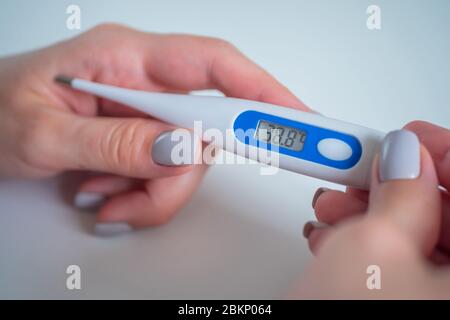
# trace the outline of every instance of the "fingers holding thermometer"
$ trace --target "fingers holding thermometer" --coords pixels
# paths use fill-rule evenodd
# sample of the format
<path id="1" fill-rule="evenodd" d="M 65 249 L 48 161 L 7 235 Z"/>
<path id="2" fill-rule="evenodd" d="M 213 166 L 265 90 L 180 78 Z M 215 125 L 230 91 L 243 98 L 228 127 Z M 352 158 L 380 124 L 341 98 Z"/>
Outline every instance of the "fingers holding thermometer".
<path id="1" fill-rule="evenodd" d="M 393 299 L 402 298 L 444 297 L 448 296 L 448 290 L 443 283 L 448 280 L 448 274 L 429 263 L 425 257 L 431 257 L 437 244 L 441 211 L 437 177 L 431 156 L 412 132 L 401 130 L 388 133 L 382 144 L 382 149 L 373 166 L 369 202 L 366 214 L 351 217 L 331 227 L 310 233 L 310 238 L 322 231 L 322 238 L 315 250 L 317 256 L 305 273 L 297 290 L 297 296 L 304 298 L 361 298 L 372 299 L 376 298 Z"/>
<path id="2" fill-rule="evenodd" d="M 320 248 L 327 238 L 344 225 L 354 223 L 359 220 L 372 219 L 376 217 L 393 225 L 405 236 L 410 238 L 422 252 L 429 256 L 436 257 L 436 248 L 443 245 L 442 231 L 439 239 L 441 223 L 443 228 L 448 220 L 449 208 L 448 198 L 442 196 L 442 191 L 437 190 L 438 182 L 435 170 L 434 162 L 436 162 L 425 148 L 420 148 L 420 161 L 413 155 L 414 149 L 418 149 L 418 141 L 411 132 L 401 131 L 397 134 L 393 133 L 389 134 L 383 143 L 381 155 L 375 162 L 370 197 L 368 204 L 353 194 L 334 191 L 322 192 L 315 204 L 315 208 L 319 221 L 327 222 L 329 226 L 317 229 L 313 228 L 308 231 L 308 239 L 310 247 L 314 253 L 320 252 Z M 342 205 L 327 210 L 330 201 L 336 201 Z M 420 172 L 416 177 L 418 165 L 420 163 Z"/>
<path id="3" fill-rule="evenodd" d="M 165 132 L 187 126 L 180 124 L 171 126 L 141 112 L 134 111 L 122 104 L 59 85 L 52 80 L 59 74 L 116 86 L 156 93 L 168 92 L 187 93 L 193 90 L 216 89 L 231 97 L 262 101 L 304 110 L 310 110 L 278 81 L 224 40 L 189 35 L 157 34 L 142 32 L 121 25 L 103 24 L 64 42 L 25 54 L 0 58 L 1 98 L 0 149 L 5 151 L 0 158 L 0 173 L 9 176 L 32 177 L 49 177 L 68 170 L 78 170 L 100 172 L 104 175 L 101 179 L 88 180 L 80 189 L 75 202 L 80 206 L 103 203 L 99 209 L 98 222 L 117 224 L 109 229 L 117 231 L 154 225 L 168 220 L 195 191 L 205 172 L 206 165 L 174 165 L 170 161 L 171 150 Z M 181 110 L 174 110 L 174 114 L 182 114 Z"/>
<path id="4" fill-rule="evenodd" d="M 97 231 L 103 235 L 113 235 L 166 222 L 185 204 L 200 182 L 206 170 L 206 165 L 173 166 L 170 162 L 171 147 L 163 135 L 174 128 L 154 119 L 137 117 L 142 115 L 124 106 L 104 99 L 98 100 L 97 113 L 79 103 L 87 94 L 55 87 L 57 91 L 79 116 L 67 115 L 67 121 L 54 121 L 73 133 L 68 137 L 62 137 L 64 142 L 58 144 L 65 146 L 53 159 L 60 159 L 60 166 L 106 172 L 114 175 L 87 180 L 80 188 L 76 203 L 81 206 L 101 203 L 97 220 Z M 246 57 L 235 48 L 223 40 L 183 35 L 160 35 L 137 32 L 121 26 L 105 26 L 93 30 L 75 41 L 84 41 L 84 47 L 92 44 L 93 48 L 108 47 L 112 44 L 99 46 L 94 35 L 102 33 L 101 41 L 112 38 L 107 35 L 126 38 L 127 52 L 108 50 L 109 62 L 106 69 L 103 60 L 96 63 L 85 59 L 95 59 L 100 55 L 85 55 L 86 50 L 81 51 L 73 50 L 67 53 L 68 61 L 85 61 L 84 65 L 94 66 L 89 72 L 81 77 L 103 83 L 156 92 L 186 92 L 203 89 L 218 89 L 228 96 L 256 100 L 309 110 L 304 104 L 269 74 Z M 63 68 L 68 75 L 76 76 L 79 71 L 71 71 L 70 65 Z M 133 59 L 126 59 L 127 64 L 123 64 L 123 55 L 114 52 L 121 52 L 127 56 L 133 55 Z M 92 98 L 88 106 L 96 108 Z M 95 114 L 108 117 L 86 117 Z"/>

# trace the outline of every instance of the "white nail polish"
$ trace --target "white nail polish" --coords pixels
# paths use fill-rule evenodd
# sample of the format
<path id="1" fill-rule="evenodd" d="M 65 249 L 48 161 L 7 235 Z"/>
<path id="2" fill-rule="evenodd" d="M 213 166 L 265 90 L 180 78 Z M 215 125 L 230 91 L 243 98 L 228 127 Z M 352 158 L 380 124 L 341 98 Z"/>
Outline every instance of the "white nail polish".
<path id="1" fill-rule="evenodd" d="M 87 192 L 80 192 L 75 195 L 73 203 L 75 207 L 82 209 L 93 208 L 98 206 L 105 200 L 105 196 L 99 193 Z"/>
<path id="2" fill-rule="evenodd" d="M 413 132 L 406 130 L 397 130 L 387 134 L 383 141 L 380 156 L 379 173 L 380 181 L 382 182 L 391 180 L 406 179 L 416 179 L 420 174 L 420 143 L 417 137 Z"/>
<path id="3" fill-rule="evenodd" d="M 176 129 L 176 130 L 164 132 L 156 139 L 152 147 L 152 160 L 159 165 L 170 166 L 190 165 L 195 163 L 196 157 L 199 150 L 201 150 L 201 140 L 191 132 L 189 132 L 184 129 Z"/>
<path id="4" fill-rule="evenodd" d="M 106 237 L 110 237 L 120 235 L 132 231 L 133 229 L 128 223 L 118 222 L 112 222 L 110 223 L 96 223 L 94 232 L 97 236 Z"/>

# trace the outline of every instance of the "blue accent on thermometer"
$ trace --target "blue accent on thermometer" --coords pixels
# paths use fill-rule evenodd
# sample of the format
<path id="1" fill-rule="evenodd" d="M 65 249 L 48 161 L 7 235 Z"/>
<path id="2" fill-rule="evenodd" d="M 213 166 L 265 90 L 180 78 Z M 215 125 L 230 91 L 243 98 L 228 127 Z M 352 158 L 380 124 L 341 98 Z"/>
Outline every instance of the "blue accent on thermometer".
<path id="1" fill-rule="evenodd" d="M 362 152 L 362 148 L 358 139 L 351 135 L 328 129 L 264 113 L 255 111 L 246 111 L 238 115 L 234 122 L 233 127 L 237 139 L 246 144 L 264 148 L 270 150 L 274 150 L 278 149 L 279 153 L 339 169 L 348 169 L 354 166 L 360 160 Z M 296 139 L 303 139 L 303 147 L 299 150 L 295 150 L 276 144 L 277 148 L 273 148 L 272 143 L 258 140 L 256 135 L 245 134 L 248 130 L 257 132 L 258 124 L 262 121 L 266 121 L 271 124 L 275 125 L 275 130 L 279 124 L 282 131 L 284 127 L 297 129 L 303 134 L 300 138 L 297 133 Z M 342 141 L 350 147 L 350 155 L 347 159 L 341 160 L 334 160 L 327 157 L 320 153 L 318 146 L 321 141 L 326 139 L 330 139 Z"/>

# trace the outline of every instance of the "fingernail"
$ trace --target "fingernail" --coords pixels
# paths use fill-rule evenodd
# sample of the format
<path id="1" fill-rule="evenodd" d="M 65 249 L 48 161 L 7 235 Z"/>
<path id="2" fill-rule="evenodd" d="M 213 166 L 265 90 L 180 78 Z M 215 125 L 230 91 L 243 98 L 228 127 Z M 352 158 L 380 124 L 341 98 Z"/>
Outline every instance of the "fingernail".
<path id="1" fill-rule="evenodd" d="M 189 165 L 195 163 L 196 154 L 201 146 L 201 142 L 193 133 L 183 129 L 176 129 L 178 130 L 169 131 L 162 133 L 155 141 L 152 147 L 152 158 L 154 162 L 160 165 L 171 166 Z"/>
<path id="2" fill-rule="evenodd" d="M 406 130 L 396 130 L 387 134 L 383 141 L 381 149 L 379 169 L 379 174 L 381 182 L 399 179 L 414 179 L 418 177 L 420 173 L 420 143 L 417 137 L 413 132 Z"/>
<path id="3" fill-rule="evenodd" d="M 73 202 L 74 206 L 78 208 L 83 209 L 98 207 L 105 199 L 105 196 L 99 193 L 89 192 L 78 192 L 75 196 Z"/>
<path id="4" fill-rule="evenodd" d="M 329 189 L 324 187 L 320 187 L 322 188 L 317 189 L 313 197 L 312 202 L 312 207 L 315 208 L 315 205 L 317 201 L 320 196 L 321 195 L 325 192 L 331 190 Z"/>
<path id="5" fill-rule="evenodd" d="M 323 229 L 329 227 L 327 224 L 315 221 L 309 221 L 304 225 L 303 232 L 303 236 L 307 239 L 308 239 L 310 235 L 314 230 L 319 229 Z"/>
<path id="6" fill-rule="evenodd" d="M 128 223 L 118 222 L 112 222 L 110 223 L 96 223 L 94 232 L 97 236 L 106 237 L 110 237 L 120 235 L 132 231 L 133 229 Z"/>

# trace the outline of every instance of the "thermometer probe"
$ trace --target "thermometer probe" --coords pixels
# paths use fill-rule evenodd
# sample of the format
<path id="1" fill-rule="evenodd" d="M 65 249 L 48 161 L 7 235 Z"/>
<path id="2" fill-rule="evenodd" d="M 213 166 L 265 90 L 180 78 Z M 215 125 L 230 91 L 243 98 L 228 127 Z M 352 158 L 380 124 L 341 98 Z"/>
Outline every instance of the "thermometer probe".
<path id="1" fill-rule="evenodd" d="M 192 128 L 195 121 L 202 121 L 203 129 L 219 129 L 225 137 L 226 131 L 231 130 L 236 143 L 223 145 L 217 141 L 211 142 L 223 149 L 254 160 L 259 160 L 256 151 L 261 148 L 279 153 L 278 164 L 280 168 L 336 183 L 362 189 L 369 189 L 372 162 L 385 134 L 379 131 L 315 114 L 266 103 L 235 98 L 147 92 L 116 87 L 59 75 L 55 80 L 78 90 L 126 105 L 166 122 L 184 128 Z M 253 130 L 253 135 L 241 135 L 248 130 Z"/>

